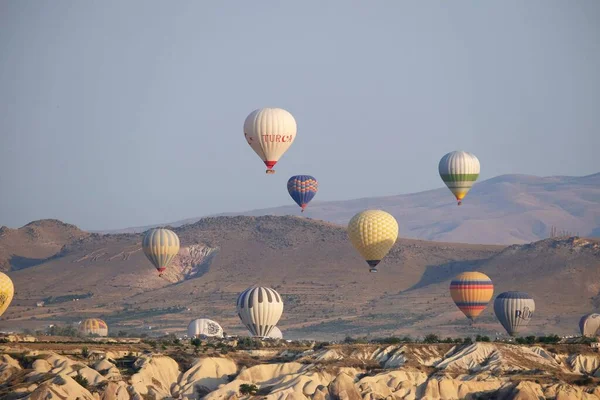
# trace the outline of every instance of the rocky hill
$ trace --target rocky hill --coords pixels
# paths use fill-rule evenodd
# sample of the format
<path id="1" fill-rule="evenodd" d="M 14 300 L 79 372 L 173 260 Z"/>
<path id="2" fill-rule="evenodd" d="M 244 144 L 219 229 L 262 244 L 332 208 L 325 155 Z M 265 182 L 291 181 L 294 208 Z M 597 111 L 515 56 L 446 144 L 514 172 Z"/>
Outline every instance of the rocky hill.
<path id="1" fill-rule="evenodd" d="M 27 268 L 9 263 L 10 275 L 16 286 L 15 299 L 0 321 L 2 330 L 42 329 L 50 324 L 76 323 L 85 318 L 98 317 L 108 322 L 111 331 L 145 332 L 183 332 L 191 319 L 204 316 L 217 320 L 228 333 L 241 334 L 246 333 L 235 312 L 235 298 L 246 287 L 258 283 L 275 288 L 284 298 L 284 313 L 279 325 L 289 338 L 340 339 L 346 337 L 404 335 L 423 336 L 428 333 L 450 336 L 480 333 L 492 335 L 504 332 L 489 306 L 472 327 L 451 300 L 448 290 L 449 281 L 459 272 L 475 269 L 489 274 L 496 286 L 495 294 L 508 290 L 521 290 L 530 293 L 536 301 L 536 316 L 524 334 L 576 334 L 578 320 L 583 313 L 599 310 L 600 250 L 597 242 L 589 239 L 567 238 L 550 239 L 526 245 L 500 246 L 458 244 L 400 239 L 380 266 L 378 274 L 372 274 L 349 242 L 344 228 L 329 223 L 298 217 L 238 217 L 211 217 L 176 229 L 183 247 L 169 270 L 161 279 L 141 251 L 141 234 L 104 235 L 83 233 L 68 225 L 58 237 L 71 237 L 71 242 L 55 247 L 56 253 Z M 0 237 L 0 249 L 12 259 L 27 256 L 29 249 L 41 247 L 48 240 L 43 236 L 38 240 L 12 238 L 8 247 Z M 46 301 L 43 307 L 35 306 L 39 301 Z"/>
<path id="2" fill-rule="evenodd" d="M 44 349 L 32 344 L 0 346 L 0 398 L 33 400 L 54 398 L 91 400 L 166 399 L 276 399 L 353 400 L 370 399 L 416 399 L 435 400 L 466 399 L 534 400 L 543 399 L 572 400 L 600 400 L 600 355 L 584 345 L 520 346 L 499 343 L 451 344 L 341 345 L 294 344 L 277 342 L 266 343 L 270 347 L 248 350 L 234 341 L 216 349 L 210 344 L 204 343 L 195 348 L 188 344 L 164 345 L 161 352 L 152 351 L 150 345 L 133 345 L 128 348 L 105 345 L 81 344 L 77 347 L 46 343 Z"/>
<path id="3" fill-rule="evenodd" d="M 319 187 L 320 192 L 304 213 L 306 216 L 338 224 L 345 225 L 354 214 L 368 208 L 378 208 L 389 212 L 397 218 L 402 236 L 418 239 L 453 242 L 489 244 L 522 244 L 551 237 L 553 227 L 558 231 L 567 231 L 575 235 L 600 237 L 600 173 L 581 177 L 567 177 L 563 176 L 543 177 L 524 175 L 503 175 L 477 183 L 472 189 L 461 207 L 457 207 L 450 192 L 445 188 L 410 194 L 382 197 L 374 197 L 343 201 L 319 201 L 324 195 L 328 195 L 326 186 Z M 275 215 L 299 215 L 299 208 L 289 199 L 289 205 L 275 208 L 254 210 L 238 214 L 250 216 Z M 171 223 L 178 226 L 195 222 L 199 217 Z M 141 228 L 131 228 L 114 232 L 139 232 L 149 228 L 149 226 Z"/>

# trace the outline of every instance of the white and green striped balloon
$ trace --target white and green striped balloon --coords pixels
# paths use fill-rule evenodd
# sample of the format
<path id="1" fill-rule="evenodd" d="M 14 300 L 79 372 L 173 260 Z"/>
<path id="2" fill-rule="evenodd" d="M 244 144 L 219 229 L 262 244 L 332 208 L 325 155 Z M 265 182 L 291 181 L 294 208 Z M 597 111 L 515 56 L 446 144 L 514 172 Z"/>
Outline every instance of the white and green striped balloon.
<path id="1" fill-rule="evenodd" d="M 462 205 L 462 201 L 478 178 L 480 173 L 480 163 L 477 157 L 472 153 L 461 151 L 453 151 L 443 156 L 439 163 L 438 168 L 440 176 L 444 182 L 457 199 L 458 205 Z"/>

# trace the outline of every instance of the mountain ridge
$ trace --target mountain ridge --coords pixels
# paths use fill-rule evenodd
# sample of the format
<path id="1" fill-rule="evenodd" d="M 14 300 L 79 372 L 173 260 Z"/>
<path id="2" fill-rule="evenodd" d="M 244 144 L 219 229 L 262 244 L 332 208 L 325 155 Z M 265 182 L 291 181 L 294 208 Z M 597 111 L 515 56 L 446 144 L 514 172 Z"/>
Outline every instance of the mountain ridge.
<path id="1" fill-rule="evenodd" d="M 553 228 L 585 236 L 600 236 L 600 173 L 583 176 L 559 176 L 539 177 L 532 175 L 517 174 L 501 175 L 475 184 L 461 207 L 457 207 L 449 190 L 441 188 L 415 193 L 376 197 L 365 197 L 347 200 L 329 201 L 318 201 L 318 195 L 303 214 L 310 217 L 344 226 L 355 213 L 370 208 L 383 209 L 396 217 L 400 226 L 400 236 L 426 240 L 483 244 L 521 244 L 549 237 Z M 221 213 L 210 216 L 299 215 L 299 209 L 293 204 L 271 208 L 258 209 L 237 213 Z M 127 233 L 140 232 L 161 225 L 157 224 L 101 232 L 108 233 Z M 171 222 L 167 225 L 176 227 L 195 222 L 203 216 Z"/>
<path id="2" fill-rule="evenodd" d="M 18 265 L 8 272 L 17 289 L 13 303 L 0 322 L 0 329 L 38 329 L 49 324 L 77 322 L 85 318 L 99 317 L 118 329 L 139 333 L 150 327 L 159 332 L 184 330 L 190 319 L 207 316 L 219 321 L 227 332 L 242 334 L 245 330 L 235 312 L 235 300 L 242 290 L 256 284 L 272 287 L 280 293 L 286 306 L 280 324 L 292 338 L 337 339 L 350 335 L 414 335 L 420 332 L 434 332 L 444 335 L 477 333 L 497 334 L 503 331 L 489 305 L 472 328 L 448 295 L 448 284 L 457 273 L 476 269 L 489 275 L 495 286 L 495 294 L 509 290 L 525 290 L 536 299 L 536 318 L 524 333 L 543 334 L 551 333 L 572 334 L 576 332 L 579 316 L 600 308 L 600 241 L 570 237 L 552 238 L 530 244 L 507 246 L 437 242 L 400 238 L 380 265 L 378 274 L 369 274 L 367 265 L 349 242 L 345 228 L 331 223 L 295 216 L 209 217 L 175 229 L 181 241 L 181 251 L 161 279 L 141 250 L 142 234 L 74 235 L 45 259 L 24 268 Z M 46 238 L 38 236 L 36 243 L 23 239 L 23 246 L 15 255 L 19 256 L 46 242 Z M 48 299 L 63 299 L 38 307 L 34 305 Z M 0 251 L 5 247 L 0 236 Z"/>

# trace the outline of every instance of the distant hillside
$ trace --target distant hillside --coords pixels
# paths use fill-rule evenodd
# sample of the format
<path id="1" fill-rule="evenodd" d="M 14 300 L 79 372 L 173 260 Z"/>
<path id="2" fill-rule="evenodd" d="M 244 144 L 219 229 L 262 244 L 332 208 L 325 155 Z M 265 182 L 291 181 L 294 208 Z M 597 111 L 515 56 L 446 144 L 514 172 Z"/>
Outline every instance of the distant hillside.
<path id="1" fill-rule="evenodd" d="M 59 220 L 46 220 L 34 221 L 18 229 L 11 229 L 4 226 L 0 227 L 0 271 L 15 270 L 32 266 L 42 263 L 47 258 L 55 255 L 64 245 L 72 242 L 78 239 L 85 238 L 91 234 L 79 230 L 76 226 L 64 223 Z"/>
<path id="2" fill-rule="evenodd" d="M 509 244 L 526 243 L 550 237 L 553 225 L 558 231 L 567 231 L 575 235 L 600 237 L 600 173 L 582 177 L 541 177 L 522 175 L 504 175 L 484 181 L 475 185 L 461 206 L 457 206 L 449 190 L 442 188 L 413 194 L 330 202 L 318 202 L 318 195 L 303 215 L 309 217 L 345 225 L 355 213 L 368 208 L 378 208 L 389 212 L 397 218 L 400 226 L 400 234 L 405 237 L 427 240 L 483 244 Z M 290 200 L 290 205 L 269 209 L 252 210 L 241 214 L 249 216 L 272 215 L 300 215 L 299 208 Z M 197 221 L 199 217 L 171 223 L 173 227 Z M 132 228 L 113 232 L 140 232 L 152 226 Z"/>
<path id="3" fill-rule="evenodd" d="M 97 316 L 106 320 L 113 328 L 140 332 L 149 328 L 163 332 L 183 331 L 192 318 L 207 316 L 220 322 L 227 332 L 241 334 L 245 332 L 236 314 L 235 301 L 238 294 L 249 285 L 262 284 L 275 288 L 285 300 L 284 315 L 279 325 L 292 338 L 342 338 L 346 336 L 408 334 L 415 336 L 429 331 L 448 336 L 484 332 L 490 334 L 503 331 L 489 306 L 473 328 L 455 306 L 448 293 L 449 281 L 459 272 L 476 269 L 489 275 L 496 286 L 495 294 L 509 289 L 529 292 L 537 302 L 535 319 L 526 333 L 576 334 L 578 320 L 583 313 L 600 309 L 600 246 L 597 241 L 573 238 L 549 239 L 531 244 L 510 246 L 476 245 L 400 239 L 380 266 L 379 273 L 373 275 L 351 245 L 344 227 L 300 217 L 278 216 L 248 217 L 209 217 L 175 229 L 181 239 L 182 250 L 164 277 L 160 279 L 141 251 L 141 234 L 102 235 L 81 233 L 69 225 L 62 225 L 61 237 L 77 232 L 55 255 L 27 269 L 15 264 L 9 274 L 17 286 L 15 300 L 0 322 L 0 329 L 41 328 L 52 323 L 76 323 L 84 318 Z M 44 236 L 32 240 L 24 235 L 11 238 L 12 249 L 20 249 L 12 257 L 19 257 L 48 239 Z M 6 253 L 4 238 L 0 238 L 0 249 Z M 47 301 L 44 307 L 34 306 L 40 300 Z"/>

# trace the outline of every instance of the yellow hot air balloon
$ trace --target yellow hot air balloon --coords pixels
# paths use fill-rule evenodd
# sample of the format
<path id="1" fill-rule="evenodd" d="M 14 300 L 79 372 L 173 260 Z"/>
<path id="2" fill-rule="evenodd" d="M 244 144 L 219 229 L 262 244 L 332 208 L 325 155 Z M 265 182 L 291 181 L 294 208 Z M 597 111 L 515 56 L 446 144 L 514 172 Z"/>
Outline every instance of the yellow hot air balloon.
<path id="1" fill-rule="evenodd" d="M 486 308 L 493 295 L 494 287 L 490 278 L 486 275 L 479 272 L 472 271 L 461 273 L 452 280 L 450 286 L 451 297 L 459 309 L 472 321 Z"/>
<path id="2" fill-rule="evenodd" d="M 350 221 L 348 225 L 348 235 L 353 245 L 370 266 L 370 272 L 377 272 L 376 267 L 379 263 L 387 254 L 394 244 L 398 236 L 398 224 L 395 218 L 388 213 L 380 210 L 366 210 L 355 215 Z"/>
<path id="3" fill-rule="evenodd" d="M 160 276 L 172 260 L 178 253 L 180 248 L 180 242 L 178 236 L 171 230 L 163 228 L 156 228 L 147 232 L 142 241 L 142 247 L 145 254 L 158 271 Z"/>
<path id="4" fill-rule="evenodd" d="M 105 321 L 97 318 L 91 318 L 83 321 L 79 327 L 79 332 L 83 335 L 87 336 L 89 335 L 108 336 L 108 327 Z"/>
<path id="5" fill-rule="evenodd" d="M 247 142 L 262 160 L 267 167 L 266 173 L 271 174 L 275 172 L 272 168 L 289 148 L 295 139 L 297 131 L 297 124 L 292 114 L 285 110 L 280 108 L 261 108 L 254 111 L 248 115 L 244 123 L 244 135 Z"/>
<path id="6" fill-rule="evenodd" d="M 0 271 L 0 317 L 4 313 L 10 304 L 13 298 L 14 294 L 14 286 L 12 280 L 5 274 Z"/>

